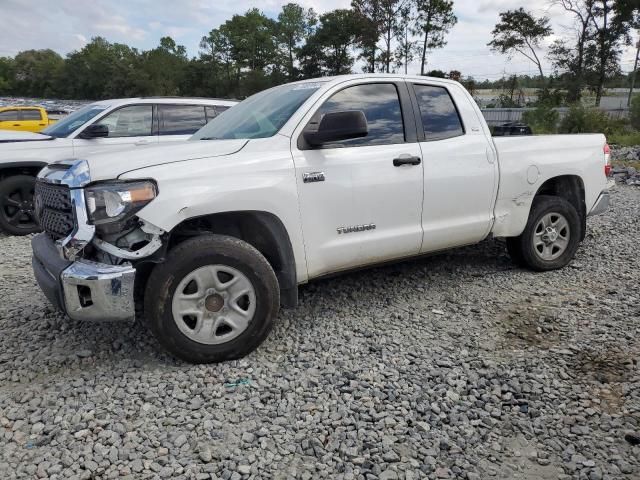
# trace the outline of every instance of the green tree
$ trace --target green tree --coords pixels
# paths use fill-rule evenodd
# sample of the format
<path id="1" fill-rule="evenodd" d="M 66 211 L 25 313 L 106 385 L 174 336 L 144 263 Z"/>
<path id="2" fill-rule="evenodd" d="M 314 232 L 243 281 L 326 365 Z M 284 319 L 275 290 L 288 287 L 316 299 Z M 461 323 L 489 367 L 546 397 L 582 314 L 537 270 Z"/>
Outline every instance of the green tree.
<path id="1" fill-rule="evenodd" d="M 0 57 L 0 95 L 7 95 L 12 93 L 13 85 L 15 77 L 14 64 L 14 60 L 9 57 Z"/>
<path id="2" fill-rule="evenodd" d="M 357 25 L 357 44 L 362 51 L 360 58 L 365 59 L 365 65 L 363 69 L 366 73 L 374 73 L 376 65 L 378 47 L 377 46 L 381 33 L 381 23 L 382 11 L 381 0 L 352 0 L 351 7 L 355 17 Z"/>
<path id="3" fill-rule="evenodd" d="M 186 54 L 185 46 L 177 45 L 171 37 L 162 37 L 160 40 L 160 45 L 154 49 L 143 53 L 142 68 L 147 77 L 147 93 L 150 95 L 179 95 L 182 93 L 180 89 L 188 60 Z"/>
<path id="4" fill-rule="evenodd" d="M 593 37 L 592 22 L 595 0 L 553 0 L 552 4 L 560 7 L 573 17 L 573 24 L 571 29 L 574 33 L 573 41 L 557 40 L 550 49 L 549 56 L 557 71 L 564 73 L 567 85 L 567 101 L 572 102 L 580 101 L 586 74 L 589 70 L 591 61 L 588 54 L 588 47 Z"/>
<path id="5" fill-rule="evenodd" d="M 408 64 L 414 60 L 415 56 L 418 52 L 418 43 L 411 35 L 412 25 L 415 21 L 414 11 L 412 2 L 408 2 L 399 13 L 399 17 L 398 26 L 396 34 L 397 47 L 395 52 L 396 66 L 398 69 L 404 65 L 404 73 L 408 74 Z"/>
<path id="6" fill-rule="evenodd" d="M 64 66 L 64 61 L 62 57 L 51 49 L 44 50 L 29 50 L 20 52 L 15 56 L 13 64 L 14 74 L 14 87 L 17 93 L 29 96 L 59 96 L 59 92 L 61 76 Z"/>
<path id="7" fill-rule="evenodd" d="M 457 22 L 457 18 L 453 12 L 453 0 L 416 0 L 416 8 L 415 33 L 420 35 L 422 39 L 421 64 L 420 74 L 425 76 L 425 70 L 427 57 L 427 53 L 432 50 L 443 47 L 446 43 L 445 36 L 449 31 Z"/>
<path id="8" fill-rule="evenodd" d="M 223 26 L 219 29 L 212 29 L 207 36 L 202 37 L 200 44 L 200 60 L 206 66 L 207 76 L 210 82 L 204 79 L 204 83 L 212 83 L 215 85 L 222 82 L 224 86 L 223 91 L 227 92 L 231 92 L 233 88 L 233 80 L 235 77 L 234 71 L 238 70 L 235 64 L 233 48 L 229 36 L 228 28 Z M 217 86 L 213 88 L 217 91 Z"/>
<path id="9" fill-rule="evenodd" d="M 391 64 L 393 59 L 393 40 L 403 33 L 403 20 L 408 14 L 407 6 L 409 0 L 379 0 L 381 13 L 380 18 L 380 29 L 384 46 L 381 52 L 380 57 L 383 72 L 390 73 Z"/>
<path id="10" fill-rule="evenodd" d="M 310 41 L 316 43 L 318 48 L 322 49 L 322 74 L 335 75 L 350 73 L 354 60 L 350 52 L 354 46 L 357 36 L 356 28 L 358 25 L 358 19 L 352 10 L 342 9 L 337 9 L 320 16 L 320 23 L 318 28 Z"/>
<path id="11" fill-rule="evenodd" d="M 431 70 L 422 75 L 425 75 L 430 77 L 441 78 L 447 78 L 447 75 L 445 71 L 434 69 L 436 70 Z"/>
<path id="12" fill-rule="evenodd" d="M 307 38 L 307 40 L 298 53 L 298 57 L 300 65 L 300 71 L 302 78 L 308 79 L 322 76 L 324 73 L 323 69 L 326 62 L 326 57 L 323 46 L 320 42 L 317 34 L 313 34 Z"/>
<path id="13" fill-rule="evenodd" d="M 240 68 L 246 68 L 250 70 L 261 70 L 265 71 L 267 67 L 277 65 L 279 60 L 276 56 L 276 36 L 277 30 L 276 23 L 267 17 L 258 8 L 254 8 L 241 15 L 235 15 L 220 28 L 229 37 L 233 58 Z"/>
<path id="14" fill-rule="evenodd" d="M 580 104 L 574 104 L 566 115 L 561 121 L 559 127 L 559 133 L 603 133 L 606 135 L 613 133 L 615 127 L 609 116 L 604 112 L 595 108 L 588 108 Z"/>
<path id="15" fill-rule="evenodd" d="M 283 6 L 281 11 L 278 16 L 277 27 L 279 41 L 284 47 L 286 51 L 288 59 L 287 69 L 288 79 L 291 81 L 297 78 L 298 74 L 296 70 L 294 61 L 298 54 L 301 42 L 312 33 L 314 27 L 317 22 L 317 16 L 312 8 L 306 10 L 298 4 L 290 3 Z"/>
<path id="16" fill-rule="evenodd" d="M 148 75 L 144 68 L 142 55 L 135 49 L 123 44 L 112 44 L 102 37 L 95 37 L 80 50 L 70 53 L 64 63 L 64 74 L 65 82 L 64 95 L 71 98 L 84 99 L 95 99 L 109 98 L 147 94 L 154 94 L 150 86 Z"/>
<path id="17" fill-rule="evenodd" d="M 559 116 L 558 111 L 554 109 L 552 104 L 548 103 L 541 103 L 533 109 L 525 111 L 523 114 L 523 122 L 530 126 L 534 134 L 550 134 L 556 132 Z"/>
<path id="18" fill-rule="evenodd" d="M 470 94 L 470 95 L 474 96 L 477 92 L 478 85 L 475 79 L 471 76 L 465 78 L 460 80 L 462 84 L 465 88 Z"/>
<path id="19" fill-rule="evenodd" d="M 595 0 L 592 20 L 594 31 L 596 66 L 595 76 L 596 106 L 600 105 L 606 79 L 613 77 L 620 72 L 619 61 L 621 53 L 621 44 L 628 36 L 630 24 L 624 11 L 620 14 L 616 7 L 618 1 L 610 0 Z"/>
<path id="20" fill-rule="evenodd" d="M 493 50 L 511 57 L 517 52 L 534 63 L 537 67 L 541 77 L 544 77 L 541 61 L 536 52 L 540 47 L 541 41 L 552 33 L 548 17 L 537 18 L 522 8 L 516 10 L 512 10 L 500 13 L 500 22 L 497 24 L 492 32 L 493 40 L 487 44 Z"/>

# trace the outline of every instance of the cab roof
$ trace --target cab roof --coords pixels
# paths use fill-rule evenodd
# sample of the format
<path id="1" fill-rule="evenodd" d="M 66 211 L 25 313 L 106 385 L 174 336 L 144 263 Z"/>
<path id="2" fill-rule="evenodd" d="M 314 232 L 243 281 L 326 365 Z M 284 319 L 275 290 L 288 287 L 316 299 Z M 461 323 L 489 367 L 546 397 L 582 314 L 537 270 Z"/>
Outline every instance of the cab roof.
<path id="1" fill-rule="evenodd" d="M 188 97 L 170 97 L 158 96 L 156 97 L 137 97 L 117 99 L 110 99 L 93 102 L 90 104 L 112 107 L 117 107 L 132 104 L 178 104 L 199 105 L 222 106 L 233 106 L 239 102 L 235 100 L 218 99 L 212 98 Z"/>
<path id="2" fill-rule="evenodd" d="M 27 106 L 22 105 L 20 106 L 0 106 L 0 111 L 13 110 L 44 110 L 44 107 L 38 106 L 37 105 Z"/>

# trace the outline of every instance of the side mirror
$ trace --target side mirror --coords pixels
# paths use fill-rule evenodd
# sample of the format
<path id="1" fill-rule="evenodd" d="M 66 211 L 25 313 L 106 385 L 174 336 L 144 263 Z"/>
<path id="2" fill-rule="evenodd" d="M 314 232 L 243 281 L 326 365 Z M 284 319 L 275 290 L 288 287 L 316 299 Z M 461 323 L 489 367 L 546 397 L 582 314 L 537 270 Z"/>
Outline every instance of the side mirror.
<path id="1" fill-rule="evenodd" d="M 312 131 L 304 132 L 303 136 L 308 144 L 314 147 L 320 146 L 324 144 L 342 140 L 364 137 L 368 135 L 368 126 L 366 118 L 363 111 L 347 111 L 327 113 L 322 117 L 317 131 Z"/>
<path id="2" fill-rule="evenodd" d="M 85 139 L 104 138 L 109 136 L 109 129 L 107 125 L 101 124 L 92 124 L 86 128 L 80 133 L 79 137 Z"/>

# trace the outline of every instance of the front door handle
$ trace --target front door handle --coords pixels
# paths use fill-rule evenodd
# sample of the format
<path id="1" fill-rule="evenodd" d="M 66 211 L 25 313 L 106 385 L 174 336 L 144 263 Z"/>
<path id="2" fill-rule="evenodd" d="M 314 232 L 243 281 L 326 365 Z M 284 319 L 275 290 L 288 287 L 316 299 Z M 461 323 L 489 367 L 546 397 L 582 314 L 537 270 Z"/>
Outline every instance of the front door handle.
<path id="1" fill-rule="evenodd" d="M 395 167 L 399 167 L 403 165 L 419 165 L 421 162 L 421 158 L 416 156 L 403 156 L 396 158 L 393 160 L 393 164 Z"/>
<path id="2" fill-rule="evenodd" d="M 149 141 L 147 140 L 139 140 L 135 142 L 135 145 L 145 145 L 149 144 Z"/>

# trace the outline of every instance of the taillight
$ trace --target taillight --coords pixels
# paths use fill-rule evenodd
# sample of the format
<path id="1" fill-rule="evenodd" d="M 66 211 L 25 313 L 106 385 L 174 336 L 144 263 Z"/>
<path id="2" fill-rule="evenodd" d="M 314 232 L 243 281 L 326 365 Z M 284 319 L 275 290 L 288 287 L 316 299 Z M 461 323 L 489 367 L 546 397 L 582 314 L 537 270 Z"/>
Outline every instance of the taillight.
<path id="1" fill-rule="evenodd" d="M 610 162 L 610 160 L 611 150 L 609 145 L 605 143 L 603 150 L 605 162 L 604 171 L 606 177 L 609 177 L 612 168 Z"/>

